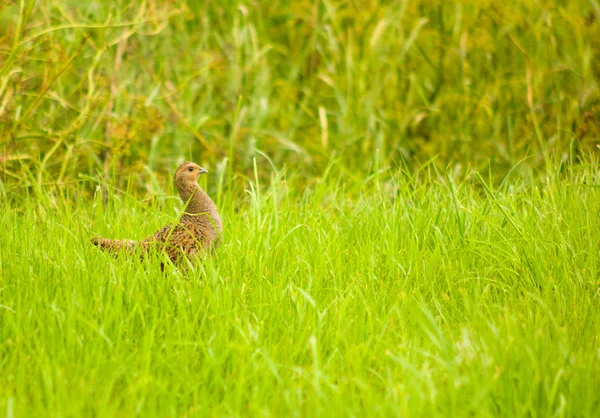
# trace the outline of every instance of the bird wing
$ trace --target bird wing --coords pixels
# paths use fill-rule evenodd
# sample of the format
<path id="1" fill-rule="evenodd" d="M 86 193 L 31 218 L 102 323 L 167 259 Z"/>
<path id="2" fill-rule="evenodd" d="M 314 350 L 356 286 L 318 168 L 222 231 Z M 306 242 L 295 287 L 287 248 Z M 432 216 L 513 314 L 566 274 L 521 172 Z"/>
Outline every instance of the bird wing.
<path id="1" fill-rule="evenodd" d="M 145 251 L 152 250 L 166 253 L 172 261 L 178 261 L 184 254 L 190 258 L 195 255 L 202 249 L 208 248 L 208 243 L 205 231 L 203 230 L 201 226 L 194 223 L 179 223 L 174 225 L 170 224 L 158 230 L 152 235 L 141 241 L 125 240 L 114 240 L 102 238 L 96 238 L 92 239 L 92 243 L 104 250 L 116 254 L 122 251 L 133 253 L 137 247 Z"/>
<path id="2" fill-rule="evenodd" d="M 206 247 L 204 232 L 195 223 L 180 223 L 175 225 L 171 224 L 160 229 L 151 236 L 142 241 L 143 244 L 149 246 L 158 246 L 157 250 L 164 251 L 169 257 L 173 261 L 177 260 L 184 254 L 189 257 L 193 256 L 202 248 Z"/>

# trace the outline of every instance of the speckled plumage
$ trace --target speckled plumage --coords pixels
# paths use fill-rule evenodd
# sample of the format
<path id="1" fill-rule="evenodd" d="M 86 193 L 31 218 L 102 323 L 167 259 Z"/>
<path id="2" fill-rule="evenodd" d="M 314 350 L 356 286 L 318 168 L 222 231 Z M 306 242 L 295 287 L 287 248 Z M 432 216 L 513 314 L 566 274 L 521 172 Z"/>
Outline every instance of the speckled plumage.
<path id="1" fill-rule="evenodd" d="M 138 250 L 149 251 L 160 251 L 166 253 L 173 262 L 179 262 L 184 255 L 191 259 L 210 248 L 218 247 L 222 230 L 222 223 L 216 207 L 212 200 L 200 187 L 197 182 L 199 176 L 208 171 L 191 162 L 184 162 L 176 171 L 174 180 L 184 205 L 187 205 L 184 212 L 177 223 L 165 226 L 149 237 L 141 241 L 125 240 L 115 240 L 103 238 L 92 238 L 92 243 L 102 249 L 116 254 L 122 252 L 134 252 Z"/>

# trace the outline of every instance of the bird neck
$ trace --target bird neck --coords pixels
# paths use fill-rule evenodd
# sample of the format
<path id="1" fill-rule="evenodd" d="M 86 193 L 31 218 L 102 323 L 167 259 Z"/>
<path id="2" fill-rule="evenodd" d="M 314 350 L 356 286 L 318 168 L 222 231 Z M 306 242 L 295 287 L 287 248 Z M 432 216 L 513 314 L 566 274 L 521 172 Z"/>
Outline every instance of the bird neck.
<path id="1" fill-rule="evenodd" d="M 199 220 L 199 215 L 208 215 L 219 230 L 221 226 L 221 221 L 214 203 L 207 194 L 197 183 L 192 184 L 178 185 L 180 196 L 184 204 L 187 204 L 184 214 L 182 216 L 182 220 L 190 221 Z"/>

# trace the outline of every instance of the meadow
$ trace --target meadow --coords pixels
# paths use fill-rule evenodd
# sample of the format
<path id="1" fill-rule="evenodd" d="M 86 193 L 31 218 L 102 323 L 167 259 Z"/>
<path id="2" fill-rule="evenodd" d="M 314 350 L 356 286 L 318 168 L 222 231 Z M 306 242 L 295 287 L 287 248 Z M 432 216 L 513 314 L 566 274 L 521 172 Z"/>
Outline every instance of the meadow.
<path id="1" fill-rule="evenodd" d="M 427 1 L 157 2 L 18 0 L 0 5 L 0 416 L 84 416 L 373 416 L 592 417 L 600 410 L 600 183 L 597 154 L 600 134 L 600 6 L 596 0 L 573 2 Z M 184 158 L 209 169 L 199 182 L 217 204 L 225 225 L 222 246 L 203 261 L 181 270 L 154 253 L 142 260 L 110 257 L 90 244 L 91 237 L 142 239 L 177 218 L 182 208 L 172 181 L 173 171 Z"/>
<path id="2" fill-rule="evenodd" d="M 588 166 L 547 173 L 543 180 L 509 179 L 496 189 L 479 176 L 458 181 L 423 172 L 418 179 L 404 172 L 381 184 L 374 177 L 357 190 L 345 190 L 330 178 L 312 189 L 298 188 L 280 172 L 267 188 L 251 180 L 244 196 L 223 195 L 219 205 L 225 226 L 224 244 L 214 255 L 185 273 L 170 267 L 161 274 L 158 256 L 140 261 L 113 258 L 90 245 L 89 237 L 96 233 L 111 237 L 142 239 L 174 218 L 179 205 L 168 191 L 150 203 L 113 188 L 105 205 L 100 191 L 89 201 L 41 192 L 29 197 L 21 207 L 0 214 L 2 263 L 0 408 L 13 416 L 594 416 L 600 407 L 599 295 L 598 250 L 600 195 L 596 170 Z"/>

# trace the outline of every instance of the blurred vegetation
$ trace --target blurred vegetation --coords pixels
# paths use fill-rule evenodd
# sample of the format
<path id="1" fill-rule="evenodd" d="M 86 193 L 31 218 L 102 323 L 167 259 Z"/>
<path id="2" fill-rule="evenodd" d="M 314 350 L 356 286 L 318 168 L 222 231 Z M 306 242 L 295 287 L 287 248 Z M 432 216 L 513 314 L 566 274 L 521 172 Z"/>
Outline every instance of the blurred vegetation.
<path id="1" fill-rule="evenodd" d="M 263 157 L 308 179 L 317 177 L 332 162 L 350 176 L 362 176 L 397 164 L 415 168 L 431 160 L 440 167 L 451 165 L 460 172 L 488 169 L 498 178 L 525 157 L 528 166 L 540 167 L 550 158 L 573 160 L 596 151 L 600 138 L 600 6 L 597 0 L 510 2 L 491 0 L 444 2 L 429 1 L 233 1 L 159 2 L 154 0 L 97 2 L 5 0 L 0 12 L 0 175 L 3 187 L 21 188 L 35 182 L 59 186 L 79 181 L 81 175 L 136 175 L 144 185 L 150 172 L 170 177 L 174 165 L 184 157 L 226 172 L 230 183 L 237 174 L 251 174 L 256 156 L 259 177 L 272 169 Z"/>

